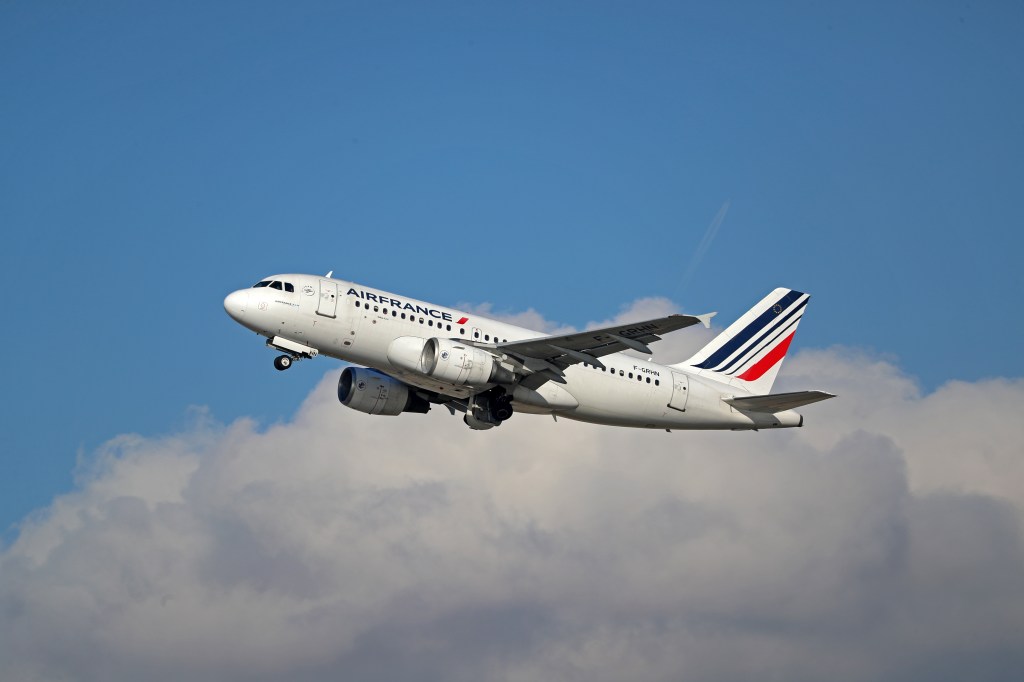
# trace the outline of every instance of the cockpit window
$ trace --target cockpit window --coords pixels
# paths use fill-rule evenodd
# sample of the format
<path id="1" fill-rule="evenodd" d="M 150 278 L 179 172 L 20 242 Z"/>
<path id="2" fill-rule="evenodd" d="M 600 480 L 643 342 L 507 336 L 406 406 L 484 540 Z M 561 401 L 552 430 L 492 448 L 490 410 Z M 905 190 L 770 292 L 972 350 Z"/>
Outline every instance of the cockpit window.
<path id="1" fill-rule="evenodd" d="M 286 282 L 268 280 L 264 280 L 253 285 L 253 288 L 269 287 L 277 290 L 281 290 L 294 293 L 294 288 L 293 284 Z"/>

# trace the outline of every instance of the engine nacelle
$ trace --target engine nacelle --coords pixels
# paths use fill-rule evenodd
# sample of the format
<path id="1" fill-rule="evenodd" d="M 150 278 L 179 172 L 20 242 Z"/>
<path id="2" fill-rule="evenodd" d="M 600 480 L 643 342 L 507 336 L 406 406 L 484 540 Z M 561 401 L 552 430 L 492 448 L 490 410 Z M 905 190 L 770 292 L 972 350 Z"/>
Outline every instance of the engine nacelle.
<path id="1" fill-rule="evenodd" d="M 414 372 L 423 373 L 421 365 L 424 349 L 427 339 L 421 337 L 403 336 L 395 339 L 391 342 L 387 350 L 387 357 L 390 365 Z"/>
<path id="2" fill-rule="evenodd" d="M 434 378 L 457 385 L 469 385 L 480 386 L 492 383 L 515 383 L 515 373 L 501 365 L 494 356 L 483 350 L 449 339 L 431 338 L 424 344 L 421 355 L 419 371 Z"/>
<path id="3" fill-rule="evenodd" d="M 385 374 L 371 369 L 358 367 L 347 367 L 342 372 L 338 385 L 338 397 L 341 403 L 347 407 L 369 414 L 379 414 L 393 416 L 405 412 L 427 413 L 430 408 L 429 402 L 416 394 L 405 384 Z"/>

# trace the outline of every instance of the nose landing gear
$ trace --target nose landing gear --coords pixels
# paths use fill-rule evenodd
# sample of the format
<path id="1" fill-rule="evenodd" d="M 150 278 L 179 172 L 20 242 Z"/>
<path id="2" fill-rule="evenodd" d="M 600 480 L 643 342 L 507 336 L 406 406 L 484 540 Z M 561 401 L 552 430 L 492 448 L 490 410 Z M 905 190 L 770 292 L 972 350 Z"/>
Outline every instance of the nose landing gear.
<path id="1" fill-rule="evenodd" d="M 294 362 L 306 358 L 312 358 L 317 356 L 319 351 L 315 348 L 278 336 L 267 340 L 266 345 L 273 349 L 285 352 L 274 359 L 274 366 L 277 370 L 282 371 L 291 367 Z"/>

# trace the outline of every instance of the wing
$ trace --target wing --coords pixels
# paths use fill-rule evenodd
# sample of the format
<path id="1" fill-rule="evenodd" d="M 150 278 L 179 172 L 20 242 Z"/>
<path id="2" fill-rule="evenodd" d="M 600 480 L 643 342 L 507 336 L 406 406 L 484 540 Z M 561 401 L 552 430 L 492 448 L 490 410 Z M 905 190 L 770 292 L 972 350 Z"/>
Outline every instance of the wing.
<path id="1" fill-rule="evenodd" d="M 562 382 L 562 370 L 573 364 L 586 363 L 600 367 L 604 367 L 599 358 L 605 355 L 626 350 L 633 350 L 651 354 L 648 344 L 661 339 L 664 334 L 699 323 L 708 327 L 715 312 L 703 315 L 693 316 L 676 314 L 661 318 L 590 330 L 559 336 L 549 336 L 498 344 L 495 350 L 518 360 L 525 374 L 537 374 L 540 380 L 529 381 L 523 384 L 540 383 L 552 379 Z"/>
<path id="2" fill-rule="evenodd" d="M 756 412 L 774 413 L 787 410 L 835 397 L 836 395 L 820 391 L 800 391 L 795 392 L 733 398 L 725 399 L 727 403 L 741 410 Z"/>

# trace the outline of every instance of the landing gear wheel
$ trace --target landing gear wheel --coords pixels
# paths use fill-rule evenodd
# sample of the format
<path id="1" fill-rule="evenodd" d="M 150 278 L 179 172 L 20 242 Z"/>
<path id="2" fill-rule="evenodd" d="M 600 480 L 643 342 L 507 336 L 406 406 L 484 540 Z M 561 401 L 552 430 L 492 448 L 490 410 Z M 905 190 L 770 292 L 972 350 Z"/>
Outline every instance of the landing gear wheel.
<path id="1" fill-rule="evenodd" d="M 275 358 L 274 362 L 274 366 L 277 370 L 282 371 L 287 369 L 291 366 L 293 361 L 291 357 L 287 355 L 282 355 Z"/>

